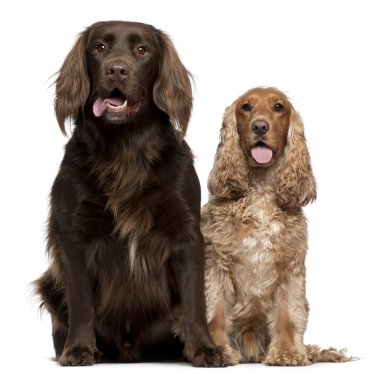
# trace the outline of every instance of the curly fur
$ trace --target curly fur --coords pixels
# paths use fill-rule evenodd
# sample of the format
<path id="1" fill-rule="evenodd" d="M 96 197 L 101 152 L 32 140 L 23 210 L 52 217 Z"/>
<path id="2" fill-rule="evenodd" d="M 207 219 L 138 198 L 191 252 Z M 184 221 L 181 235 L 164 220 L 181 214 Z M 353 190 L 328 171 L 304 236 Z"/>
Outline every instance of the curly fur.
<path id="1" fill-rule="evenodd" d="M 281 171 L 278 175 L 276 190 L 278 204 L 285 209 L 296 209 L 307 204 L 316 199 L 316 183 L 311 168 L 311 162 L 305 139 L 303 123 L 297 112 L 292 107 L 290 119 L 290 125 L 287 140 L 287 146 L 284 153 L 284 159 Z"/>
<path id="2" fill-rule="evenodd" d="M 248 169 L 244 160 L 241 148 L 239 146 L 239 135 L 237 131 L 236 124 L 235 106 L 234 104 L 226 109 L 220 135 L 220 142 L 216 154 L 213 168 L 209 176 L 208 183 L 208 188 L 212 196 L 220 198 L 229 198 L 238 197 L 248 192 Z"/>
<path id="3" fill-rule="evenodd" d="M 231 364 L 242 362 L 264 362 L 269 365 L 306 365 L 318 361 L 347 361 L 351 359 L 333 349 L 321 351 L 317 346 L 305 346 L 303 340 L 308 318 L 308 304 L 305 292 L 305 259 L 307 248 L 307 223 L 301 207 L 316 199 L 316 187 L 304 134 L 302 121 L 284 94 L 274 88 L 258 88 L 249 91 L 237 99 L 225 112 L 219 144 L 208 182 L 210 197 L 202 212 L 202 228 L 206 245 L 206 299 L 209 330 L 215 342 L 228 352 Z M 273 157 L 267 165 L 259 165 L 251 155 L 252 144 L 261 140 L 273 150 Z M 269 126 L 269 132 L 260 137 L 253 135 L 252 124 L 254 120 L 266 121 Z M 273 108 L 279 102 L 284 109 L 277 113 Z"/>

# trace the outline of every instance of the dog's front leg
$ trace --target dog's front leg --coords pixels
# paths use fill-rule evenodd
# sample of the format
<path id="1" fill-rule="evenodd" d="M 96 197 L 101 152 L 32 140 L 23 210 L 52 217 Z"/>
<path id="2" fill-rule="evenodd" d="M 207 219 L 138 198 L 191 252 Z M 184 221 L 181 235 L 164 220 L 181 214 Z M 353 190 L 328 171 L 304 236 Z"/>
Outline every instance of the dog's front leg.
<path id="1" fill-rule="evenodd" d="M 177 244 L 171 256 L 170 261 L 176 280 L 180 294 L 181 310 L 181 323 L 180 334 L 185 346 L 185 355 L 191 361 L 194 366 L 228 366 L 228 360 L 224 356 L 222 348 L 215 345 L 210 336 L 207 327 L 204 288 L 204 247 L 202 235 L 199 230 L 194 230 L 194 235 L 192 240 L 185 240 Z"/>
<path id="2" fill-rule="evenodd" d="M 287 280 L 278 291 L 274 305 L 275 305 L 268 319 L 270 321 L 268 325 L 271 339 L 267 355 L 264 362 L 269 365 L 284 366 L 302 366 L 311 364 L 307 356 L 305 347 L 303 342 L 303 338 L 308 319 L 308 305 L 305 293 L 305 279 L 303 274 L 288 274 Z"/>
<path id="3" fill-rule="evenodd" d="M 84 254 L 84 249 L 73 243 L 62 243 L 61 251 L 66 279 L 66 288 L 65 293 L 69 316 L 68 315 L 69 329 L 67 339 L 62 354 L 58 359 L 60 364 L 64 366 L 92 365 L 95 361 L 96 345 L 96 341 L 94 327 L 94 311 L 92 293 L 92 288 L 87 273 Z"/>

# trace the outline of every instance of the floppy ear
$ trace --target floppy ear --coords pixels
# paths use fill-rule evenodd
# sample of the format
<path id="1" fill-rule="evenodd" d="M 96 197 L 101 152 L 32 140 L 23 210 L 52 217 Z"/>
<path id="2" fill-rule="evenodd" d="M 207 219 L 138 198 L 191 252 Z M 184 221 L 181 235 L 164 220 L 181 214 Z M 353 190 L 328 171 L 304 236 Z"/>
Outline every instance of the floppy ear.
<path id="1" fill-rule="evenodd" d="M 218 198 L 238 198 L 248 192 L 248 170 L 247 163 L 245 159 L 239 141 L 239 134 L 237 130 L 235 110 L 236 106 L 236 102 L 226 109 L 220 134 L 220 140 L 215 157 L 213 166 L 208 179 L 208 187 L 210 194 Z"/>
<path id="2" fill-rule="evenodd" d="M 290 126 L 288 132 L 287 144 L 285 148 L 283 164 L 279 168 L 276 190 L 277 194 L 277 203 L 282 207 L 286 209 L 293 210 L 298 209 L 303 206 L 316 199 L 316 184 L 314 176 L 312 172 L 310 157 L 306 143 L 303 124 L 301 119 L 297 112 L 292 108 L 290 120 Z"/>
<path id="3" fill-rule="evenodd" d="M 65 120 L 75 118 L 81 108 L 83 108 L 88 97 L 90 89 L 90 85 L 86 65 L 86 55 L 87 31 L 80 34 L 74 46 L 67 56 L 59 72 L 56 80 L 55 105 L 55 112 L 61 131 L 66 135 L 65 124 Z"/>
<path id="4" fill-rule="evenodd" d="M 190 74 L 186 69 L 180 60 L 178 55 L 169 37 L 164 32 L 159 32 L 158 38 L 161 51 L 159 74 L 153 89 L 153 98 L 156 105 L 163 111 L 167 113 L 173 126 L 176 130 L 176 136 L 181 141 L 185 135 L 192 109 L 192 89 L 190 79 Z"/>

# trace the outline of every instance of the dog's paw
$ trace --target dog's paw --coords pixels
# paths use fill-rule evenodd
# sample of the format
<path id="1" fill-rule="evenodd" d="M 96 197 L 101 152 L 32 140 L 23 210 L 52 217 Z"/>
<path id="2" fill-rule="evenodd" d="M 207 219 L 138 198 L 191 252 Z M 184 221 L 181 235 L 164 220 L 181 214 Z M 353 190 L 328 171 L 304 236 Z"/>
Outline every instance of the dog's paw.
<path id="1" fill-rule="evenodd" d="M 298 351 L 296 349 L 292 349 L 283 351 L 279 351 L 275 349 L 271 349 L 263 362 L 267 365 L 276 366 L 306 366 L 311 364 L 306 354 Z"/>
<path id="2" fill-rule="evenodd" d="M 232 350 L 233 349 L 229 350 L 225 347 L 218 347 L 211 349 L 199 350 L 194 356 L 192 360 L 193 366 L 198 367 L 224 367 L 232 365 L 236 365 L 238 362 L 238 358 L 233 354 Z"/>
<path id="3" fill-rule="evenodd" d="M 65 348 L 62 354 L 58 359 L 59 363 L 63 366 L 89 366 L 95 364 L 95 352 L 87 347 L 78 346 L 71 347 Z"/>
<path id="4" fill-rule="evenodd" d="M 234 366 L 238 364 L 239 364 L 239 353 L 231 347 L 228 345 L 224 345 L 226 346 L 221 347 L 222 349 L 221 353 L 223 357 L 223 361 L 228 364 L 225 366 Z"/>

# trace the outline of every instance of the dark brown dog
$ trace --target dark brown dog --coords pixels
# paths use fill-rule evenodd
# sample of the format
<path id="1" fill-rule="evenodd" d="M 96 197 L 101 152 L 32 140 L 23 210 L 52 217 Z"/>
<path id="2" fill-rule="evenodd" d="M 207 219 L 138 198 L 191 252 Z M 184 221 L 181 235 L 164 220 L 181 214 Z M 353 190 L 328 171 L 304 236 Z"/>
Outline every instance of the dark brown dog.
<path id="1" fill-rule="evenodd" d="M 59 125 L 64 133 L 66 119 L 71 119 L 74 125 L 73 134 L 67 145 L 61 167 L 52 189 L 48 234 L 48 252 L 52 262 L 48 270 L 36 283 L 43 306 L 51 313 L 56 356 L 61 365 L 90 365 L 97 361 L 118 361 L 125 362 L 167 358 L 180 355 L 183 348 L 187 358 L 196 366 L 224 366 L 223 355 L 211 340 L 207 331 L 204 300 L 204 246 L 199 226 L 200 212 L 200 189 L 190 149 L 183 140 L 191 112 L 192 95 L 189 77 L 167 35 L 148 25 L 125 22 L 102 22 L 91 26 L 81 34 L 62 66 L 57 79 L 55 108 Z M 174 337 L 173 330 L 179 332 L 181 339 Z"/>

